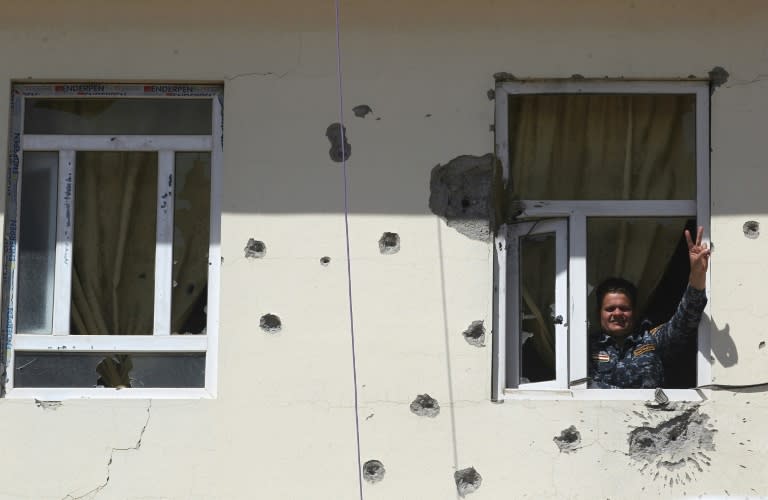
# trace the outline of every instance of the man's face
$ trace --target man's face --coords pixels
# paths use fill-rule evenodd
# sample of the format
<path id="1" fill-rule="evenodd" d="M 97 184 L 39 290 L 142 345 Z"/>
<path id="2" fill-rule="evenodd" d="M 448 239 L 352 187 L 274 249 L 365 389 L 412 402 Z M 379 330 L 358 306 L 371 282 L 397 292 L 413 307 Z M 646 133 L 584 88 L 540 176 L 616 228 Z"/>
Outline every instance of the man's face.
<path id="1" fill-rule="evenodd" d="M 632 332 L 633 324 L 633 307 L 629 298 L 626 294 L 619 292 L 609 292 L 604 295 L 600 312 L 601 327 L 604 332 L 612 336 L 619 337 L 624 337 Z"/>

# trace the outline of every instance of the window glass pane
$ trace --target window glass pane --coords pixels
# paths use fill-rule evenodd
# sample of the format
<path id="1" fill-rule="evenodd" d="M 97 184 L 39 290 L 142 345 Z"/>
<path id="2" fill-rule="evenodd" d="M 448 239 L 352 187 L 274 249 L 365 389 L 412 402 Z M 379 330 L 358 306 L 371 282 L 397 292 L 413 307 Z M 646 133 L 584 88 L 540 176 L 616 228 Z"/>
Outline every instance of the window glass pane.
<path id="1" fill-rule="evenodd" d="M 520 326 L 521 358 L 521 374 L 520 383 L 547 381 L 556 379 L 555 331 L 553 319 L 555 298 L 556 256 L 556 233 L 543 233 L 520 238 L 520 258 L 521 322 Z"/>
<path id="2" fill-rule="evenodd" d="M 573 94 L 545 95 L 509 95 L 509 153 L 513 199 L 609 199 L 613 200 L 696 199 L 695 95 L 603 95 Z"/>
<path id="3" fill-rule="evenodd" d="M 128 335 L 153 334 L 157 191 L 157 154 L 141 152 L 78 152 L 76 158 L 71 319 L 73 334 L 115 334 Z"/>
<path id="4" fill-rule="evenodd" d="M 52 328 L 54 271 L 55 260 L 57 187 L 58 183 L 58 152 L 29 152 L 24 154 L 21 175 L 21 191 L 18 254 L 17 331 L 21 333 L 51 333 Z"/>
<path id="5" fill-rule="evenodd" d="M 173 247 L 173 274 L 174 286 L 172 296 L 172 332 L 179 334 L 191 334 L 205 333 L 210 234 L 210 204 L 211 176 L 210 153 L 176 153 L 175 166 L 174 234 Z"/>
<path id="6" fill-rule="evenodd" d="M 195 388 L 204 387 L 205 377 L 205 353 L 168 354 L 164 353 L 131 354 L 117 353 L 42 353 L 17 352 L 15 358 L 14 387 L 80 387 L 84 388 L 101 387 L 142 388 Z"/>
<path id="7" fill-rule="evenodd" d="M 175 134 L 210 135 L 212 127 L 212 99 L 128 98 L 112 99 L 102 98 L 27 98 L 25 101 L 24 134 L 95 134 L 156 135 Z"/>
<path id="8" fill-rule="evenodd" d="M 688 217 L 663 217 L 659 218 L 588 218 L 587 227 L 587 261 L 588 297 L 590 325 L 598 327 L 597 310 L 593 289 L 608 277 L 620 277 L 628 280 L 638 287 L 638 302 L 635 307 L 640 319 L 647 317 L 649 300 L 665 275 L 675 271 L 682 276 L 682 288 L 687 282 L 688 271 L 687 250 L 683 237 L 684 230 L 689 222 Z M 676 299 L 672 297 L 668 315 L 664 312 L 657 313 L 660 317 L 650 319 L 655 322 L 661 322 L 669 318 L 680 297 L 679 293 Z M 681 293 L 680 284 L 671 285 Z M 682 258 L 678 255 L 682 248 Z"/>

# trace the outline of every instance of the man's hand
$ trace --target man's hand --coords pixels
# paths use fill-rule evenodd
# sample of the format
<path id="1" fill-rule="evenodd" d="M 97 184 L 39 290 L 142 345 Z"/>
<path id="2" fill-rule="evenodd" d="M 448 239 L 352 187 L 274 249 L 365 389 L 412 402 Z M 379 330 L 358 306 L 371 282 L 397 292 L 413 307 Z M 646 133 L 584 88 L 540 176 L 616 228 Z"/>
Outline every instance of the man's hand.
<path id="1" fill-rule="evenodd" d="M 685 229 L 685 235 L 687 243 L 690 263 L 690 274 L 689 281 L 690 285 L 699 290 L 704 290 L 706 287 L 706 274 L 708 267 L 708 263 L 710 255 L 710 251 L 706 243 L 702 244 L 703 226 L 698 227 L 695 243 L 692 239 L 689 231 Z"/>

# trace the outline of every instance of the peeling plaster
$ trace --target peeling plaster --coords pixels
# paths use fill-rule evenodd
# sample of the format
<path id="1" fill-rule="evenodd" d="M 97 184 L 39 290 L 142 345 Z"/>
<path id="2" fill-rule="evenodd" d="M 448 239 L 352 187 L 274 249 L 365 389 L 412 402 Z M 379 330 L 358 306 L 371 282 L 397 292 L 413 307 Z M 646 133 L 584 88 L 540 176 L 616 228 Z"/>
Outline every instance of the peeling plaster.
<path id="1" fill-rule="evenodd" d="M 581 447 L 581 433 L 572 425 L 561 432 L 559 436 L 555 436 L 553 440 L 558 447 L 561 453 L 573 453 Z"/>
<path id="2" fill-rule="evenodd" d="M 474 467 L 470 467 L 454 472 L 454 478 L 456 485 L 458 494 L 463 498 L 468 494 L 475 492 L 480 488 L 482 481 L 482 476 L 478 473 Z"/>
<path id="3" fill-rule="evenodd" d="M 490 153 L 479 157 L 467 155 L 460 156 L 443 165 L 437 165 L 431 170 L 429 206 L 432 212 L 446 220 L 446 224 L 469 238 L 481 241 L 490 241 L 491 233 L 493 175 L 495 163 L 494 156 Z"/>
<path id="4" fill-rule="evenodd" d="M 416 415 L 423 416 L 433 418 L 440 414 L 440 407 L 438 401 L 426 394 L 421 394 L 416 397 L 410 405 L 410 411 Z"/>
<path id="5" fill-rule="evenodd" d="M 478 347 L 485 347 L 485 335 L 486 331 L 484 327 L 484 323 L 482 320 L 478 320 L 471 323 L 467 330 L 465 330 L 462 334 L 467 342 L 471 345 Z"/>
<path id="6" fill-rule="evenodd" d="M 351 146 L 348 140 L 346 128 L 339 123 L 332 123 L 327 129 L 325 134 L 331 144 L 331 148 L 329 150 L 329 155 L 332 161 L 339 163 L 348 160 L 351 154 Z"/>
<path id="7" fill-rule="evenodd" d="M 54 411 L 63 405 L 61 401 L 44 401 L 35 399 L 36 406 L 44 410 L 49 410 Z"/>
<path id="8" fill-rule="evenodd" d="M 381 461 L 375 460 L 370 460 L 365 462 L 363 466 L 363 477 L 367 482 L 371 483 L 375 483 L 383 480 L 386 471 Z"/>

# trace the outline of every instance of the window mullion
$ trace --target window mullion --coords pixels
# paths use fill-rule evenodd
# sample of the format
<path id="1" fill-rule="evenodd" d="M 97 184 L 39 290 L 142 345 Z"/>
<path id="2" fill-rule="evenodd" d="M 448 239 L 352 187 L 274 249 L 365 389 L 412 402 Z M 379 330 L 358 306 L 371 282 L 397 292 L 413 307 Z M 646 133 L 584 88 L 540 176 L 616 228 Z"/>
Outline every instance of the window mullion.
<path id="1" fill-rule="evenodd" d="M 54 286 L 53 335 L 70 335 L 72 273 L 73 261 L 74 208 L 75 196 L 75 186 L 76 152 L 72 150 L 60 150 L 59 155 L 56 241 Z"/>
<path id="2" fill-rule="evenodd" d="M 163 150 L 158 152 L 157 218 L 156 241 L 154 317 L 153 335 L 169 335 L 171 327 L 171 304 L 173 284 L 172 272 L 173 268 L 173 226 L 175 174 L 174 169 L 175 152 L 168 150 Z"/>
<path id="3" fill-rule="evenodd" d="M 571 388 L 586 388 L 587 366 L 587 347 L 588 343 L 587 332 L 587 262 L 586 258 L 587 248 L 587 217 L 581 214 L 571 215 L 569 222 L 569 247 L 570 252 L 569 265 L 569 291 L 571 311 L 569 321 L 569 373 L 570 381 L 583 381 L 575 384 L 569 384 Z"/>

